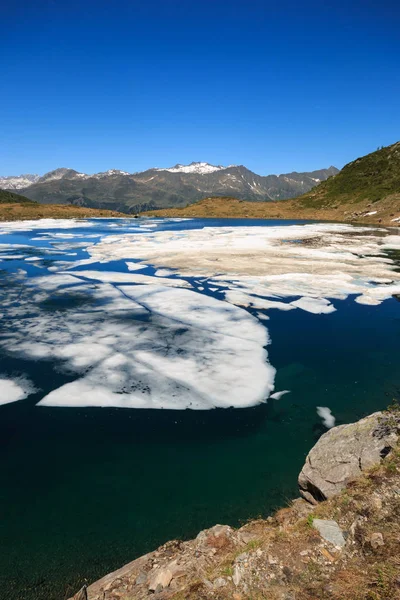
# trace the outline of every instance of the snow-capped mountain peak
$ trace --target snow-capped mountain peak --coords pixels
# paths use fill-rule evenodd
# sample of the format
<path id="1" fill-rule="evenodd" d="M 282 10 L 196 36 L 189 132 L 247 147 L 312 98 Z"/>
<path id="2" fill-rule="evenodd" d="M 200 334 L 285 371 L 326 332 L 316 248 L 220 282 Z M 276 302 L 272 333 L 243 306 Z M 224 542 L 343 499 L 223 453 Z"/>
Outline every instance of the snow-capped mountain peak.
<path id="1" fill-rule="evenodd" d="M 0 177 L 0 189 L 16 190 L 25 188 L 37 182 L 40 178 L 40 176 L 36 174 L 23 174 L 16 176 L 6 176 Z"/>
<path id="2" fill-rule="evenodd" d="M 229 167 L 219 165 L 217 166 L 212 165 L 206 162 L 192 162 L 191 164 L 187 165 L 178 164 L 173 167 L 169 168 L 158 168 L 155 170 L 162 171 L 167 171 L 173 173 L 188 173 L 203 174 L 207 174 L 222 170 L 229 168 Z"/>
<path id="3" fill-rule="evenodd" d="M 110 169 L 105 172 L 96 173 L 96 174 L 90 176 L 99 179 L 105 177 L 116 175 L 130 175 L 130 173 L 116 169 Z"/>

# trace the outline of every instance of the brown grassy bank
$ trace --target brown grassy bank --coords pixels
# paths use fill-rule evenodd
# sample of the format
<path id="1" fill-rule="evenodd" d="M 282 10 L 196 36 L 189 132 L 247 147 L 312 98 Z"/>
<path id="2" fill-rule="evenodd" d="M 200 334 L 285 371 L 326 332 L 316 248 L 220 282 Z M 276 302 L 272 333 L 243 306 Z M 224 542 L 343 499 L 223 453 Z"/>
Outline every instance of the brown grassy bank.
<path id="1" fill-rule="evenodd" d="M 374 224 L 390 226 L 400 226 L 400 222 L 392 221 L 400 216 L 400 194 L 395 194 L 390 197 L 372 204 L 367 200 L 355 204 L 351 203 L 332 207 L 314 207 L 301 199 L 271 202 L 248 202 L 229 197 L 210 197 L 183 208 L 176 208 L 147 211 L 142 215 L 156 217 L 221 218 L 285 219 L 294 219 L 317 220 Z M 374 215 L 368 215 L 371 211 Z"/>
<path id="2" fill-rule="evenodd" d="M 0 221 L 34 220 L 44 218 L 58 218 L 62 219 L 69 218 L 112 217 L 126 217 L 127 215 L 114 211 L 79 207 L 68 205 L 49 205 L 33 203 L 11 203 L 0 203 Z"/>

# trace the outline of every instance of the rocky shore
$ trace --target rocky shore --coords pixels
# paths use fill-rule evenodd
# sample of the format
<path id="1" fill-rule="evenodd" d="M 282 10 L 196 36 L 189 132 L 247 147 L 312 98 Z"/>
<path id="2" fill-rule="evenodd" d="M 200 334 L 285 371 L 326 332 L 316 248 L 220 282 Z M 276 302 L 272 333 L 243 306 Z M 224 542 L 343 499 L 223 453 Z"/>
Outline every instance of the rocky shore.
<path id="1" fill-rule="evenodd" d="M 193 540 L 183 542 L 174 540 L 137 559 L 78 592 L 72 600 L 206 600 L 314 600 L 327 598 L 335 600 L 400 600 L 400 411 L 396 405 L 383 412 L 375 413 L 353 424 L 342 425 L 331 429 L 323 435 L 309 453 L 299 477 L 300 497 L 267 519 L 253 521 L 236 530 L 228 526 L 218 525 L 203 531 Z"/>

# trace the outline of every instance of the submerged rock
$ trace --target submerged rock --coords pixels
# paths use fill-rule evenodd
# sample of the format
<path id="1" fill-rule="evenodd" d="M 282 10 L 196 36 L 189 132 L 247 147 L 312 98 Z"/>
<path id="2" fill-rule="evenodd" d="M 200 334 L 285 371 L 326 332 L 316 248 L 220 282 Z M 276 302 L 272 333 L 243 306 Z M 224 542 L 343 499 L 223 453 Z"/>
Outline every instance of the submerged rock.
<path id="1" fill-rule="evenodd" d="M 377 412 L 355 423 L 343 425 L 333 428 L 323 435 L 309 453 L 298 480 L 301 495 L 307 500 L 313 504 L 331 497 L 340 492 L 351 479 L 355 478 L 367 469 L 380 462 L 395 444 L 398 438 L 399 424 L 396 418 L 381 412 Z"/>

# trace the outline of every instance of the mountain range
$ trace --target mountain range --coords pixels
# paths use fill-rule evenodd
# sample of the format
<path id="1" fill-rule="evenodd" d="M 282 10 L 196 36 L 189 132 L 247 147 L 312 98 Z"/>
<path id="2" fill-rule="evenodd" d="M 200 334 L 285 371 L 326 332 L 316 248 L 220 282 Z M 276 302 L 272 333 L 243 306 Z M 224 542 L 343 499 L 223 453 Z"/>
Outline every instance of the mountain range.
<path id="1" fill-rule="evenodd" d="M 338 174 L 323 181 L 301 196 L 284 202 L 245 202 L 234 197 L 228 198 L 208 197 L 196 203 L 184 208 L 150 211 L 146 214 L 153 216 L 206 217 L 253 218 L 302 219 L 361 222 L 370 224 L 375 223 L 397 227 L 400 223 L 400 141 L 389 146 L 380 148 L 376 151 L 358 158 L 344 166 Z"/>
<path id="2" fill-rule="evenodd" d="M 178 164 L 169 168 L 152 168 L 142 172 L 132 173 L 113 169 L 103 172 L 89 175 L 67 168 L 58 168 L 42 176 L 31 174 L 15 176 L 0 177 L 0 188 L 20 191 L 28 198 L 44 204 L 68 204 L 93 208 L 111 209 L 130 214 L 141 211 L 172 207 L 183 207 L 198 201 L 206 196 L 231 196 L 252 201 L 266 201 L 290 199 L 310 191 L 316 185 L 339 172 L 335 167 L 302 173 L 295 172 L 278 175 L 261 176 L 240 165 L 216 166 L 203 162 L 194 162 L 189 165 Z"/>

